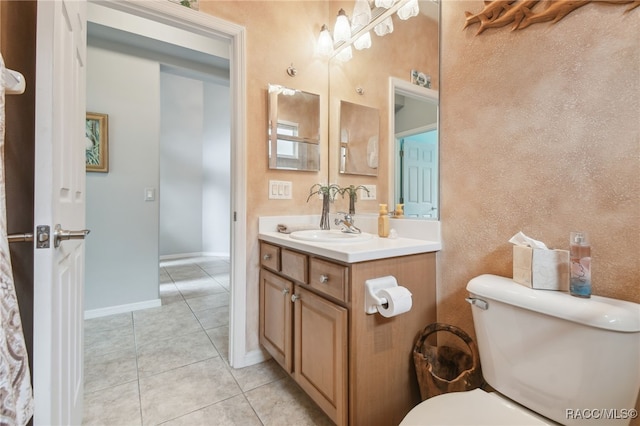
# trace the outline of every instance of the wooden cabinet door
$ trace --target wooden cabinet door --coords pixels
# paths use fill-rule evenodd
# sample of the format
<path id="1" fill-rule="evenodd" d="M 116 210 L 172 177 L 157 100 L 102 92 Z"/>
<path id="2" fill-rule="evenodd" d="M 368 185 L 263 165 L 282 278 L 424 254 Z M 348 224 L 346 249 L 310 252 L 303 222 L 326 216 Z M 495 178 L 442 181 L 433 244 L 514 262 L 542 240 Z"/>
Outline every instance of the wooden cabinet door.
<path id="1" fill-rule="evenodd" d="M 288 373 L 292 374 L 292 310 L 291 295 L 294 283 L 264 269 L 260 269 L 260 330 L 259 341 L 272 356 Z"/>
<path id="2" fill-rule="evenodd" d="M 348 353 L 347 348 L 348 341 L 347 330 L 347 310 L 296 285 L 295 289 L 294 316 L 294 339 L 295 343 L 294 360 L 294 377 L 297 382 L 327 414 L 337 425 L 347 425 L 347 385 L 348 381 L 347 360 Z"/>

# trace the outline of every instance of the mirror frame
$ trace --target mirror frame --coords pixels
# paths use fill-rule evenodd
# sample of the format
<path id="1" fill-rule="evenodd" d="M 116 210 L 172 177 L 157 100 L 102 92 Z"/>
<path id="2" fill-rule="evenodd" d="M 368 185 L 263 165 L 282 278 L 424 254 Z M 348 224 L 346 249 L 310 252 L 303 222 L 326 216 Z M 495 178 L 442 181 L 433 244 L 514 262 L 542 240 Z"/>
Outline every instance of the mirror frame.
<path id="1" fill-rule="evenodd" d="M 395 206 L 396 198 L 395 190 L 396 168 L 396 163 L 395 152 L 396 148 L 395 127 L 395 110 L 391 107 L 395 102 L 395 98 L 396 94 L 417 98 L 434 103 L 437 108 L 437 121 L 436 119 L 438 134 L 438 188 L 440 188 L 440 135 L 440 116 L 439 93 L 437 90 L 429 89 L 395 77 L 389 77 L 389 105 L 388 112 L 389 116 L 388 155 L 388 202 Z M 440 216 L 440 189 L 438 191 L 438 212 L 437 217 L 431 218 L 426 218 L 423 220 L 439 220 Z"/>

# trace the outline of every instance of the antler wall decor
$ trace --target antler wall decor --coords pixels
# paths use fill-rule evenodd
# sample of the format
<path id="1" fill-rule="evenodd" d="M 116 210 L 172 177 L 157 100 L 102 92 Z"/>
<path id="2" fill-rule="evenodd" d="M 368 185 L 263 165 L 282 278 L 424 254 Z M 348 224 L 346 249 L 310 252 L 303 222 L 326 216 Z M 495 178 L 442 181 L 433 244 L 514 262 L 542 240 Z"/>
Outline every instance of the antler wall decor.
<path id="1" fill-rule="evenodd" d="M 533 24 L 550 21 L 554 24 L 573 11 L 589 3 L 603 3 L 617 5 L 629 5 L 624 14 L 640 6 L 640 0 L 581 0 L 577 1 L 567 0 L 486 0 L 484 8 L 481 12 L 474 14 L 466 11 L 466 22 L 464 28 L 479 22 L 479 28 L 476 34 L 480 34 L 488 28 L 497 28 L 512 24 L 512 30 L 523 29 Z"/>

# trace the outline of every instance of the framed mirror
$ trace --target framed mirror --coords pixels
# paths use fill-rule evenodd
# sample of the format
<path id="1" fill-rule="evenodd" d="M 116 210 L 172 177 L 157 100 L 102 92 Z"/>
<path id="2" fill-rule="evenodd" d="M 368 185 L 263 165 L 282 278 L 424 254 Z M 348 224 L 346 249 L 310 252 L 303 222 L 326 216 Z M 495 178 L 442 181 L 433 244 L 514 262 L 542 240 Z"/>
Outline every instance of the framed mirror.
<path id="1" fill-rule="evenodd" d="M 334 56 L 329 60 L 329 136 L 328 152 L 329 164 L 328 182 L 335 183 L 343 187 L 351 185 L 367 185 L 375 195 L 375 200 L 359 196 L 357 211 L 363 213 L 378 213 L 378 204 L 385 203 L 391 206 L 398 204 L 396 196 L 397 191 L 396 155 L 395 128 L 395 97 L 390 97 L 390 78 L 422 89 L 428 78 L 431 92 L 437 94 L 439 84 L 439 3 L 429 0 L 419 0 L 420 14 L 403 21 L 396 14 L 392 15 L 393 33 L 380 36 L 371 31 L 372 47 L 362 50 L 352 49 L 352 59 L 345 62 Z M 341 125 L 341 102 L 348 102 L 369 107 L 379 111 L 378 167 L 373 174 L 353 174 L 343 172 L 343 149 Z M 435 188 L 430 197 L 437 197 L 439 192 L 437 167 L 433 172 L 430 187 Z M 343 1 L 331 6 L 337 10 L 341 7 L 349 14 L 353 11 L 354 2 Z M 435 211 L 414 216 L 426 219 L 438 219 L 438 206 Z M 402 114 L 407 115 L 414 105 L 410 102 L 404 106 Z M 437 95 L 430 105 L 437 111 Z M 357 33 L 352 39 L 359 38 Z"/>
<path id="2" fill-rule="evenodd" d="M 311 171 L 318 171 L 320 167 L 320 99 L 319 95 L 289 88 L 283 86 L 270 84 L 268 88 L 268 98 L 269 118 L 268 141 L 269 145 L 268 154 L 269 169 L 277 169 Z"/>
<path id="3" fill-rule="evenodd" d="M 379 153 L 379 109 L 344 101 L 340 102 L 340 173 L 344 174 L 377 176 Z"/>
<path id="4" fill-rule="evenodd" d="M 392 77 L 390 81 L 390 102 L 395 103 L 390 118 L 390 137 L 392 141 L 390 156 L 390 169 L 394 172 L 389 174 L 390 199 L 394 204 L 404 204 L 404 215 L 407 217 L 425 219 L 437 219 L 439 207 L 439 184 L 438 92 Z"/>

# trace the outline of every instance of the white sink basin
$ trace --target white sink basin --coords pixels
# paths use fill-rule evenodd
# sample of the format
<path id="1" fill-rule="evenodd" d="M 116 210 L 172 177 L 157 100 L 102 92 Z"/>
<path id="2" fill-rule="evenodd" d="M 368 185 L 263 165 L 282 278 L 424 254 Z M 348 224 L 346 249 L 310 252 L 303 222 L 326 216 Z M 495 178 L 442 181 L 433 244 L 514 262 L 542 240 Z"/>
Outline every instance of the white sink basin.
<path id="1" fill-rule="evenodd" d="M 370 239 L 372 235 L 367 233 L 353 234 L 349 233 L 345 233 L 339 230 L 305 230 L 301 231 L 291 232 L 290 237 L 294 239 L 306 241 L 317 242 L 348 243 L 353 243 L 362 242 Z"/>

